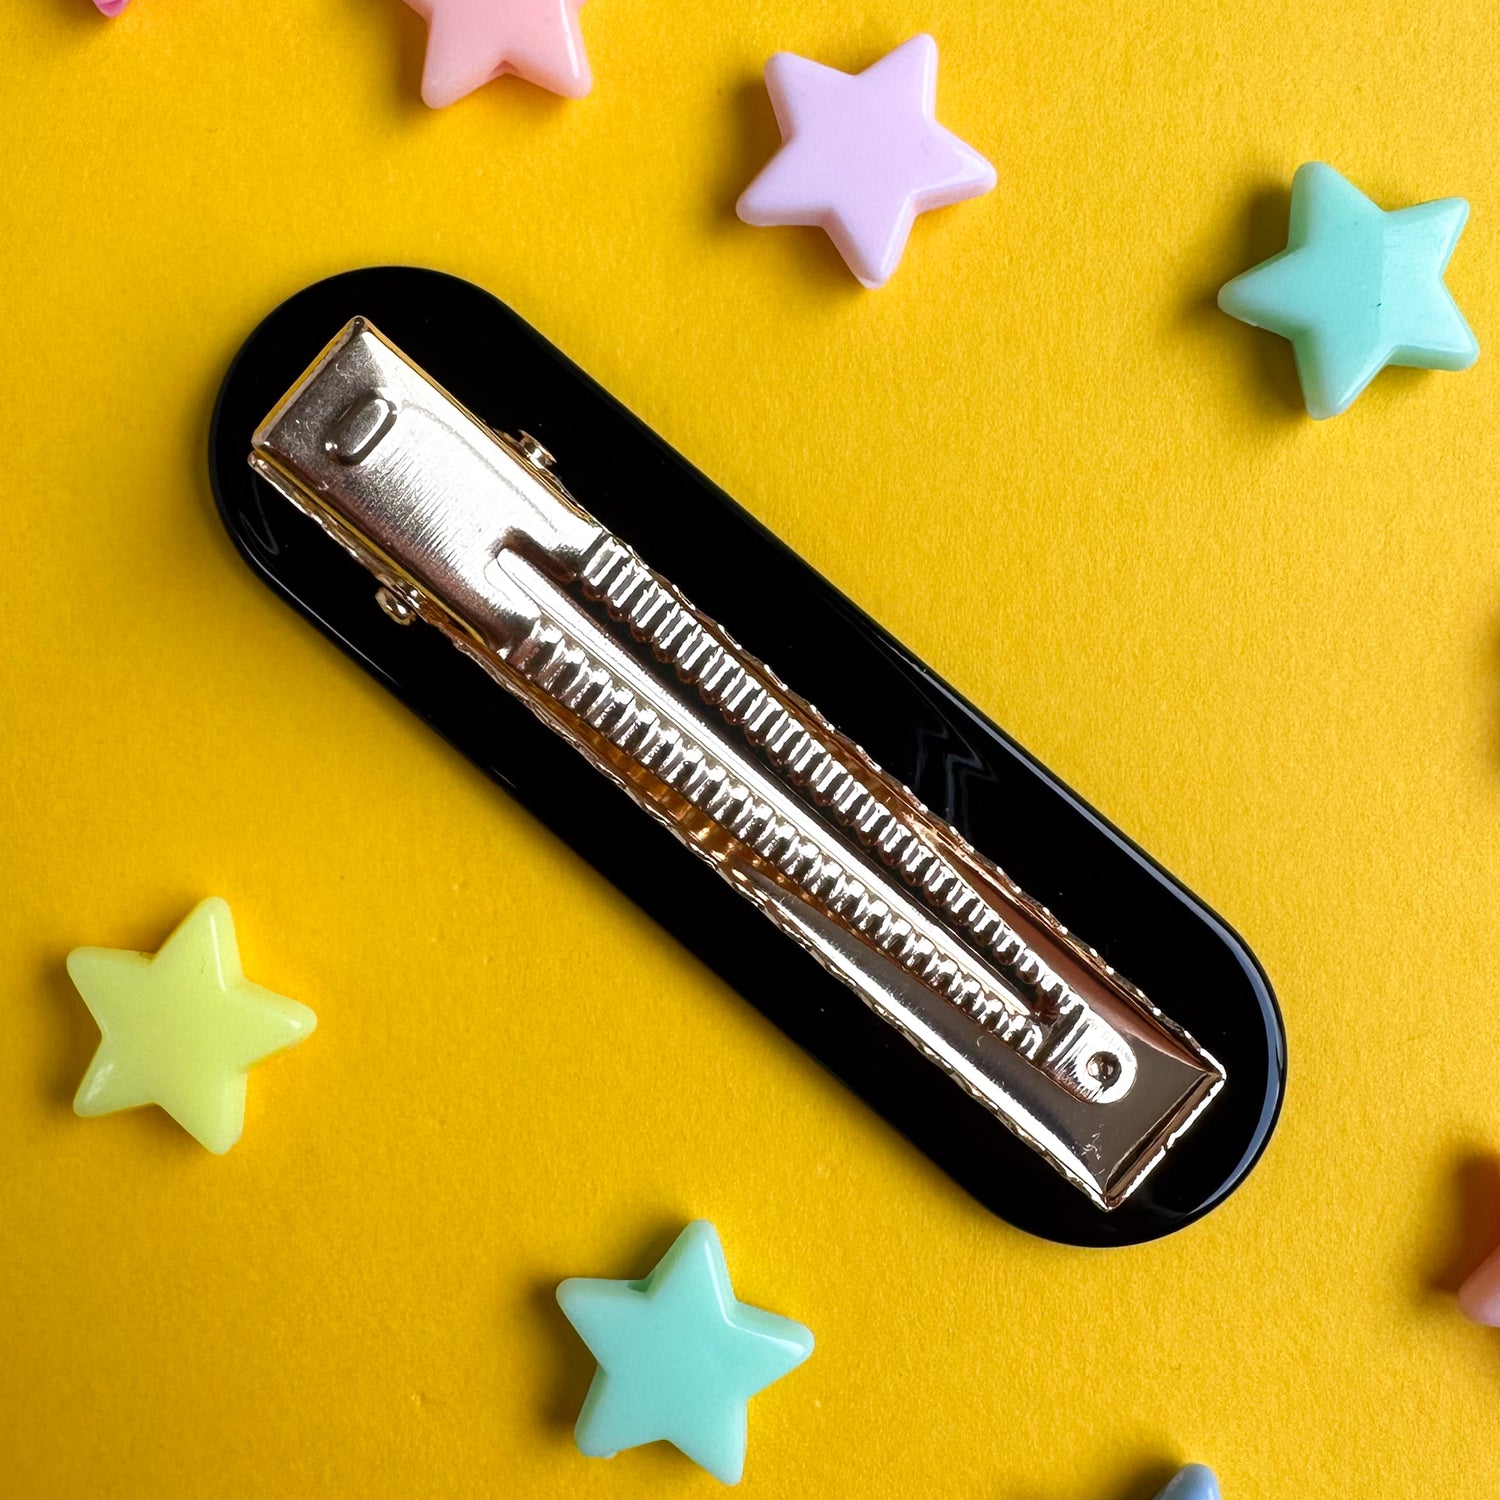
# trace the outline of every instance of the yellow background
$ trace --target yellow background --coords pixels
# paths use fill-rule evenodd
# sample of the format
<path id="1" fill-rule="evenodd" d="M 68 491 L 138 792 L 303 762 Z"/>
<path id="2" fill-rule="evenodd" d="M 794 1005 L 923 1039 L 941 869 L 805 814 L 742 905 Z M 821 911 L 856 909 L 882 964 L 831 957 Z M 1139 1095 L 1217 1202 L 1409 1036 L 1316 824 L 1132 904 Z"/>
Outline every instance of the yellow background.
<path id="1" fill-rule="evenodd" d="M 7 0 L 0 14 L 0 735 L 0 1491 L 24 1497 L 710 1495 L 715 1483 L 664 1446 L 586 1462 L 569 1436 L 592 1367 L 550 1296 L 565 1274 L 641 1275 L 690 1216 L 718 1224 L 739 1295 L 813 1327 L 812 1361 L 753 1403 L 746 1496 L 1141 1500 L 1188 1458 L 1216 1467 L 1229 1500 L 1493 1497 L 1500 1489 L 1500 1337 L 1461 1320 L 1450 1287 L 1500 1233 L 1489 1153 L 1500 1147 L 1500 165 L 1495 126 L 1500 40 L 1493 3 L 903 0 L 689 5 L 593 0 L 582 16 L 597 86 L 576 104 L 507 79 L 439 114 L 417 102 L 423 23 L 396 0 L 141 0 L 110 24 L 84 0 Z M 384 260 L 430 264 L 480 281 L 519 311 L 1227 916 L 1264 960 L 1286 1013 L 1294 1066 L 1287 1112 L 1266 1160 L 1228 1205 L 1180 1237 L 1128 1252 L 1087 1253 L 1031 1240 L 992 1219 L 275 599 L 240 562 L 214 516 L 203 460 L 210 403 L 230 355 L 264 312 L 313 278 Z M 1288 181 L 1303 160 L 1330 160 L 1386 207 L 1457 194 L 1474 206 L 1447 280 L 1487 352 L 1468 374 L 1384 373 L 1348 414 L 1320 426 L 1302 416 L 1288 346 L 1216 312 L 1216 287 L 1284 242 Z M 781 47 L 855 70 L 921 29 L 940 42 L 939 117 L 997 163 L 994 194 L 923 218 L 890 285 L 863 292 L 817 231 L 744 228 L 732 203 L 777 140 L 759 69 Z M 248 976 L 312 1005 L 318 1033 L 253 1074 L 245 1139 L 216 1160 L 154 1110 L 80 1122 L 68 1106 L 98 1035 L 62 968 L 74 944 L 151 948 L 206 893 L 233 903 Z"/>

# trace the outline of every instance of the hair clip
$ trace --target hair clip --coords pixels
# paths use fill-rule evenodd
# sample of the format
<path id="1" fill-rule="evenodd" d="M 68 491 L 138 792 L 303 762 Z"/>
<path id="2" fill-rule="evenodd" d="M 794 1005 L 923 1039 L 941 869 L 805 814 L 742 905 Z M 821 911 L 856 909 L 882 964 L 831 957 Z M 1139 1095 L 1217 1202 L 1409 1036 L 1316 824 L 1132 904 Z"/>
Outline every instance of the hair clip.
<path id="1" fill-rule="evenodd" d="M 212 457 L 219 505 L 242 550 L 267 578 L 1007 1220 L 1052 1238 L 1099 1244 L 1147 1239 L 1197 1217 L 1241 1179 L 1265 1144 L 1281 1100 L 1284 1044 L 1273 996 L 1253 957 L 1222 924 L 503 307 L 478 289 L 428 271 L 378 270 L 337 277 L 295 297 L 254 334 L 226 381 L 215 417 Z M 765 942 L 763 918 L 791 941 Z"/>

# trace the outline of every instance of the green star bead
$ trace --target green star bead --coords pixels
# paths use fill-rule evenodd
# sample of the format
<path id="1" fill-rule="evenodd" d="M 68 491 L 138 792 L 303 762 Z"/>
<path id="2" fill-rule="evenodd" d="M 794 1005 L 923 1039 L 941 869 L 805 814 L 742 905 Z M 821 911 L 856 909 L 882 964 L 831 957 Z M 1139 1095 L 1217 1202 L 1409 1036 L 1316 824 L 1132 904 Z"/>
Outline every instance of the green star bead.
<path id="1" fill-rule="evenodd" d="M 1233 317 L 1291 339 L 1308 413 L 1319 420 L 1342 413 L 1380 370 L 1389 364 L 1448 370 L 1464 370 L 1478 358 L 1478 344 L 1443 281 L 1444 272 L 1467 217 L 1468 203 L 1458 198 L 1445 199 L 1385 212 L 1330 166 L 1311 162 L 1298 169 L 1293 180 L 1287 249 L 1227 283 L 1218 294 L 1219 307 Z"/>
<path id="2" fill-rule="evenodd" d="M 222 1155 L 242 1133 L 248 1067 L 300 1041 L 313 1030 L 317 1019 L 310 1009 L 244 979 L 230 909 L 222 899 L 209 897 L 193 909 L 156 954 L 98 948 L 75 948 L 67 958 L 68 973 L 101 1029 L 102 1041 L 77 1092 L 73 1109 L 84 1117 L 157 1104 L 209 1150 Z"/>
<path id="3" fill-rule="evenodd" d="M 736 1483 L 744 1472 L 749 1398 L 803 1362 L 813 1350 L 813 1335 L 798 1323 L 735 1300 L 719 1239 L 713 1225 L 699 1220 L 687 1226 L 648 1277 L 638 1280 L 566 1279 L 557 1289 L 558 1303 L 599 1364 L 575 1428 L 576 1443 L 584 1455 L 609 1457 L 624 1449 L 664 1439 L 725 1483 Z"/>

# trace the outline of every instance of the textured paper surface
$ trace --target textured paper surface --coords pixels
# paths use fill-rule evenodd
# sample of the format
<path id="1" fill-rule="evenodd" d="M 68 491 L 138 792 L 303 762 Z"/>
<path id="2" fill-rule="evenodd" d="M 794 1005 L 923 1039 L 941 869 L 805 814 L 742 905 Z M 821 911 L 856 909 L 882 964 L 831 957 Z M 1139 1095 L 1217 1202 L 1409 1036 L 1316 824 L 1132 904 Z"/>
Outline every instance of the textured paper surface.
<path id="1" fill-rule="evenodd" d="M 1144 1500 L 1186 1458 L 1215 1466 L 1230 1500 L 1492 1497 L 1500 1490 L 1500 1335 L 1464 1324 L 1443 1286 L 1500 1236 L 1485 1154 L 1500 1148 L 1500 360 L 1499 33 L 1486 3 L 996 5 L 982 0 L 679 7 L 597 0 L 583 14 L 597 90 L 568 104 L 509 79 L 438 115 L 417 102 L 422 22 L 397 0 L 142 0 L 108 24 L 83 0 L 9 0 L 0 16 L 5 182 L 0 221 L 0 399 L 5 485 L 0 670 L 0 1486 L 21 1497 L 707 1495 L 714 1483 L 664 1448 L 585 1462 L 569 1437 L 591 1366 L 550 1295 L 564 1275 L 642 1275 L 690 1217 L 718 1224 L 738 1294 L 811 1326 L 815 1356 L 752 1406 L 746 1496 Z M 218 527 L 203 464 L 210 402 L 229 357 L 265 310 L 316 276 L 382 260 L 433 264 L 491 287 L 1221 910 L 1264 959 L 1285 1009 L 1294 1053 L 1288 1111 L 1267 1159 L 1228 1206 L 1177 1239 L 1130 1252 L 1086 1253 L 1031 1241 L 991 1219 L 255 582 Z M 1319 426 L 1301 416 L 1288 347 L 1215 311 L 1216 287 L 1283 243 L 1291 172 L 1325 158 L 1387 207 L 1456 193 L 1474 204 L 1448 279 L 1485 352 L 1468 374 L 1385 373 L 1346 416 Z M 890 285 L 862 292 L 817 231 L 747 229 L 731 205 L 777 139 L 759 68 L 780 47 L 855 69 L 924 28 L 940 42 L 939 119 L 996 161 L 997 192 L 922 220 Z M 317 1035 L 254 1073 L 244 1140 L 215 1160 L 155 1111 L 79 1122 L 68 1108 L 97 1036 L 62 967 L 74 944 L 151 948 L 206 893 L 232 901 L 248 976 L 315 1008 Z"/>

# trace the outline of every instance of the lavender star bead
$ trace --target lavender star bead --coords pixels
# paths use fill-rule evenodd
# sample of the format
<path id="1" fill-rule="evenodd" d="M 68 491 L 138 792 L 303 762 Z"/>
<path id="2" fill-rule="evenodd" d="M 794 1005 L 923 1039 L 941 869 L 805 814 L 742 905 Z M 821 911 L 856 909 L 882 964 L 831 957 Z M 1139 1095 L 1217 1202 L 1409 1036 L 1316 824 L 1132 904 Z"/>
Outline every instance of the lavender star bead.
<path id="1" fill-rule="evenodd" d="M 766 65 L 765 78 L 783 140 L 780 150 L 743 193 L 736 207 L 740 218 L 751 225 L 817 225 L 827 232 L 857 278 L 867 287 L 881 286 L 897 268 L 916 214 L 988 192 L 997 182 L 993 166 L 934 119 L 938 48 L 932 37 L 918 34 L 857 75 L 851 75 L 789 53 L 775 54 Z"/>

